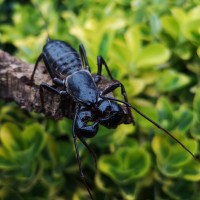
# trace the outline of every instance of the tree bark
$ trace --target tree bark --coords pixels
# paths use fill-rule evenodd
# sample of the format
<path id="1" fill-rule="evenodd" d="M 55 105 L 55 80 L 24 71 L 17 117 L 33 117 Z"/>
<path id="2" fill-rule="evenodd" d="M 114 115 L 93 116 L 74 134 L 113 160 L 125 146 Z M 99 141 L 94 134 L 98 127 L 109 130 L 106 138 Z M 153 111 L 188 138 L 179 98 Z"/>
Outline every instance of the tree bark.
<path id="1" fill-rule="evenodd" d="M 9 55 L 9 54 L 5 52 L 0 50 L 0 98 L 9 101 L 14 101 L 22 108 L 28 111 L 43 112 L 47 116 L 55 119 L 59 119 L 64 116 L 72 118 L 73 114 L 70 107 L 66 105 L 67 109 L 61 109 L 61 104 L 62 102 L 60 96 L 54 94 L 54 93 L 47 91 L 44 92 L 44 108 L 42 108 L 39 91 L 39 85 L 43 82 L 50 84 L 52 84 L 49 76 L 44 65 L 39 65 L 34 78 L 34 83 L 30 83 L 30 79 L 34 66 L 34 65 L 29 64 Z M 67 100 L 65 98 L 67 104 L 71 105 L 72 101 L 69 96 Z"/>
<path id="2" fill-rule="evenodd" d="M 70 96 L 64 97 L 64 98 L 47 90 L 43 91 L 44 97 L 44 108 L 42 107 L 40 95 L 39 91 L 40 85 L 43 82 L 53 85 L 51 79 L 43 63 L 37 68 L 34 79 L 33 84 L 30 80 L 31 75 L 33 71 L 34 65 L 29 64 L 18 59 L 12 56 L 5 52 L 0 50 L 0 99 L 4 99 L 6 101 L 14 101 L 22 108 L 28 111 L 42 112 L 46 116 L 57 120 L 63 117 L 73 118 L 74 115 L 75 103 Z M 112 82 L 108 80 L 103 76 L 102 79 L 97 86 L 100 91 L 108 87 Z M 121 106 L 126 114 L 126 117 L 124 123 L 130 123 L 130 118 L 128 114 L 126 106 Z M 113 97 L 113 93 L 109 95 Z"/>

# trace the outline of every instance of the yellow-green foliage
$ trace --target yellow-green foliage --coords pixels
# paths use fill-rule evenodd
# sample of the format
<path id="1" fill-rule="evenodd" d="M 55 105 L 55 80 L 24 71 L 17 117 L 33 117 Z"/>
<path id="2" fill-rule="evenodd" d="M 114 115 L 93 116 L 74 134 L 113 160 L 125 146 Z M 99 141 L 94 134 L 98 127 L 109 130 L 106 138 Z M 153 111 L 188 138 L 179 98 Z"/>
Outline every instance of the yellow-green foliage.
<path id="1" fill-rule="evenodd" d="M 50 1 L 46 0 L 14 1 L 0 0 L 0 47 L 10 52 L 19 58 L 34 63 L 39 55 L 46 40 L 47 34 L 45 23 L 38 10 L 40 9 L 48 23 L 48 31 L 51 38 L 67 41 L 77 50 L 80 43 L 84 44 L 93 73 L 97 72 L 96 59 L 97 55 L 101 55 L 106 59 L 114 77 L 124 83 L 128 94 L 130 103 L 134 105 L 151 118 L 159 123 L 176 137 L 196 155 L 200 154 L 198 145 L 200 138 L 200 91 L 199 87 L 200 75 L 200 2 L 196 0 L 149 0 L 145 1 L 139 0 L 98 0 Z M 97 135 L 88 141 L 90 145 L 97 152 L 98 164 L 96 171 L 92 158 L 82 144 L 79 144 L 83 165 L 89 184 L 92 188 L 95 200 L 102 199 L 108 200 L 113 199 L 135 200 L 152 199 L 199 200 L 200 194 L 200 164 L 196 161 L 178 144 L 140 116 L 135 115 L 136 127 L 129 125 L 121 125 L 115 130 L 111 130 L 101 127 Z M 13 199 L 18 200 L 71 200 L 88 199 L 87 191 L 80 182 L 78 167 L 76 162 L 71 131 L 71 121 L 66 119 L 56 122 L 45 118 L 35 113 L 25 113 L 14 104 L 6 105 L 1 101 L 0 108 L 0 199 L 7 200 Z M 66 135 L 64 140 L 58 139 L 61 135 Z M 120 96 L 119 90 L 116 95 Z M 38 9 L 33 4 L 37 4 Z"/>

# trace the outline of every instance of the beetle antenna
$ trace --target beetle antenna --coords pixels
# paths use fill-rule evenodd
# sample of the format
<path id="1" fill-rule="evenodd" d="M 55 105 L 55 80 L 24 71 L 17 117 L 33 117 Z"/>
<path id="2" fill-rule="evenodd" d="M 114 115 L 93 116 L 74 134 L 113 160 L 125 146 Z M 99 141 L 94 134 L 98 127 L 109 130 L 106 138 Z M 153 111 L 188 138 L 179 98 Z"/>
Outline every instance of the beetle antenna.
<path id="1" fill-rule="evenodd" d="M 40 9 L 39 10 L 39 6 L 35 3 L 32 2 L 33 6 L 37 9 L 40 14 L 41 18 L 43 19 L 45 28 L 47 33 L 47 43 L 51 40 L 49 35 L 48 24 L 47 20 L 44 16 Z"/>
<path id="2" fill-rule="evenodd" d="M 124 104 L 136 111 L 136 112 L 150 122 L 159 129 L 160 129 L 169 136 L 173 139 L 187 151 L 194 159 L 199 161 L 199 160 L 190 150 L 175 137 L 165 129 L 162 127 L 157 123 L 144 114 L 135 107 L 130 104 L 127 102 L 113 98 L 110 97 L 100 96 L 101 98 L 113 101 L 119 102 Z"/>

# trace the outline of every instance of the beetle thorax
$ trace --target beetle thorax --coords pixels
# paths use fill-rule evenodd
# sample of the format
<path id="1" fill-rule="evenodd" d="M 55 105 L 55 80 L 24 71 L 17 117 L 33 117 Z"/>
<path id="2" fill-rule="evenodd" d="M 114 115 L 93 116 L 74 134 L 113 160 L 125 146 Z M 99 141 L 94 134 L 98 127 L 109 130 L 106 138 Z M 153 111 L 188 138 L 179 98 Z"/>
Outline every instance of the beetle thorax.
<path id="1" fill-rule="evenodd" d="M 98 95 L 98 91 L 95 83 L 92 76 L 91 75 L 88 71 L 84 70 L 80 70 L 67 77 L 65 83 L 67 91 L 75 100 L 86 105 L 91 106 L 95 105 L 97 103 Z"/>

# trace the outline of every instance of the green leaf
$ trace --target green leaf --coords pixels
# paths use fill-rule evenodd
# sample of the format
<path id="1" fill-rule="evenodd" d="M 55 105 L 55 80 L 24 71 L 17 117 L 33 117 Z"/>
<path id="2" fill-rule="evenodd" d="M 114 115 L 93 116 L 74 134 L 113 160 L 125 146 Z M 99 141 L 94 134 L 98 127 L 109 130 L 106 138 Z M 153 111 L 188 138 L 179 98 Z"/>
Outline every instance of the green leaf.
<path id="1" fill-rule="evenodd" d="M 180 33 L 180 30 L 179 25 L 173 16 L 165 16 L 161 18 L 161 22 L 164 29 L 173 39 L 177 39 Z"/>
<path id="2" fill-rule="evenodd" d="M 191 110 L 184 105 L 183 104 L 175 114 L 176 118 L 176 126 L 178 130 L 184 133 L 186 133 L 190 128 L 192 124 L 193 116 L 193 114 Z"/>
<path id="3" fill-rule="evenodd" d="M 158 165 L 161 172 L 165 175 L 171 177 L 179 177 L 183 176 L 184 172 L 183 169 L 187 168 L 186 166 L 189 162 L 194 161 L 194 158 L 181 146 L 177 143 L 173 144 L 170 144 L 168 140 L 162 136 L 155 136 L 152 145 L 153 149 L 157 156 Z M 179 140 L 180 142 L 194 154 L 196 154 L 198 149 L 198 143 L 195 141 L 191 139 L 186 139 L 184 140 Z M 177 135 L 175 137 L 178 139 Z"/>
<path id="4" fill-rule="evenodd" d="M 97 172 L 95 178 L 95 182 L 98 188 L 104 192 L 105 193 L 111 192 L 111 191 L 116 189 L 114 188 L 115 186 L 114 182 L 108 177 L 102 173 Z"/>
<path id="5" fill-rule="evenodd" d="M 175 48 L 174 51 L 177 55 L 178 56 L 182 59 L 185 60 L 189 60 L 192 56 L 192 46 L 187 43 L 189 42 L 186 42 L 182 44 L 178 44 Z"/>
<path id="6" fill-rule="evenodd" d="M 164 189 L 164 190 L 172 199 L 183 200 L 183 199 L 192 200 L 195 193 L 195 187 L 193 183 L 180 180 L 176 181 L 175 181 L 165 185 L 163 189 Z"/>
<path id="7" fill-rule="evenodd" d="M 156 107 L 158 111 L 159 121 L 162 127 L 163 127 L 169 130 L 174 126 L 174 118 L 173 109 L 171 105 L 171 104 L 168 99 L 164 97 L 160 97 L 157 102 Z"/>
<path id="8" fill-rule="evenodd" d="M 181 177 L 182 173 L 182 168 L 180 168 L 173 166 L 167 164 L 167 162 L 165 163 L 158 163 L 158 167 L 159 169 L 162 173 L 164 175 L 168 177 L 174 178 Z"/>
<path id="9" fill-rule="evenodd" d="M 157 156 L 157 160 L 159 169 L 165 176 L 172 177 L 182 177 L 184 173 L 184 169 L 186 169 L 188 164 L 189 163 L 193 161 L 194 163 L 194 158 L 182 147 L 178 143 L 172 144 L 171 144 L 161 136 L 155 136 L 153 140 L 153 149 Z M 198 149 L 198 143 L 195 141 L 191 139 L 187 139 L 183 140 L 178 140 L 195 155 L 197 153 Z M 189 177 L 194 179 L 191 174 L 188 174 L 188 179 L 189 181 Z M 196 171 L 196 175 L 198 175 L 199 171 Z M 198 177 L 199 176 L 195 177 L 198 178 Z"/>
<path id="10" fill-rule="evenodd" d="M 157 43 L 153 43 L 155 44 L 150 44 L 143 48 L 139 54 L 136 59 L 136 64 L 138 68 L 144 68 L 153 67 L 153 66 L 165 63 L 170 57 L 170 52 L 166 47 L 161 44 Z"/>
<path id="11" fill-rule="evenodd" d="M 200 121 L 196 114 L 194 114 L 192 125 L 190 131 L 191 131 L 191 135 L 198 140 L 200 140 L 200 130 L 199 132 L 200 128 Z"/>
<path id="12" fill-rule="evenodd" d="M 200 56 L 200 47 L 197 48 L 197 54 L 199 58 Z"/>
<path id="13" fill-rule="evenodd" d="M 177 72 L 174 70 L 164 70 L 160 75 L 157 80 L 156 83 L 156 87 L 157 87 L 159 91 L 164 92 L 170 92 L 181 88 L 189 84 L 190 82 L 190 77 L 182 73 Z"/>
<path id="14" fill-rule="evenodd" d="M 36 124 L 31 125 L 27 126 L 23 132 L 21 132 L 17 126 L 8 122 L 1 127 L 0 133 L 1 139 L 3 146 L 1 150 L 0 157 L 0 166 L 3 168 L 9 168 L 22 167 L 23 165 L 27 165 L 42 149 L 44 145 L 45 141 L 45 137 L 43 129 L 38 125 Z"/>
<path id="15" fill-rule="evenodd" d="M 102 40 L 99 46 L 99 55 L 101 55 L 106 59 L 107 56 L 109 51 L 110 47 L 111 34 L 110 34 L 107 32 L 105 32 L 102 38 Z"/>
<path id="16" fill-rule="evenodd" d="M 21 194 L 19 194 L 19 192 L 15 189 L 17 188 L 10 188 L 7 186 L 5 187 L 3 187 L 0 192 L 0 199 L 9 200 L 13 199 L 14 196 L 15 198 L 15 200 L 23 200 L 23 198 Z"/>
<path id="17" fill-rule="evenodd" d="M 5 170 L 6 168 L 6 170 L 15 168 L 16 166 L 13 162 L 10 155 L 6 150 L 5 148 L 1 147 L 0 148 L 0 169 Z"/>
<path id="18" fill-rule="evenodd" d="M 200 163 L 198 161 L 194 160 L 192 160 L 192 161 L 185 165 L 183 169 L 183 178 L 190 181 L 200 181 Z"/>
<path id="19" fill-rule="evenodd" d="M 128 87 L 126 88 L 126 92 L 129 94 L 131 94 L 131 96 L 135 96 L 143 92 L 146 85 L 144 80 L 139 78 L 135 78 L 133 79 L 125 80 L 124 82 Z"/>
<path id="20" fill-rule="evenodd" d="M 196 91 L 195 98 L 194 96 L 193 106 L 194 112 L 196 115 L 199 121 L 200 121 L 200 89 L 199 87 Z"/>
<path id="21" fill-rule="evenodd" d="M 151 32 L 153 36 L 156 36 L 159 32 L 161 30 L 161 26 L 160 21 L 158 14 L 152 13 L 151 15 L 150 13 L 149 19 L 150 17 L 150 22 Z"/>
<path id="22" fill-rule="evenodd" d="M 187 163 L 191 160 L 194 159 L 184 148 L 180 146 L 181 145 L 177 143 L 172 146 L 174 147 L 170 149 L 170 156 L 168 157 L 168 161 L 167 161 L 169 165 L 173 166 L 177 166 L 178 167 L 182 166 Z M 198 143 L 194 140 L 190 139 L 186 138 L 188 139 L 180 140 L 179 141 L 194 154 L 197 153 L 198 147 Z"/>
<path id="23" fill-rule="evenodd" d="M 20 150 L 20 145 L 21 147 L 20 142 L 21 144 L 20 139 L 21 132 L 20 130 L 17 126 L 11 123 L 7 123 L 3 125 L 0 130 L 0 138 L 3 145 L 8 151 L 12 153 L 13 152 Z"/>
<path id="24" fill-rule="evenodd" d="M 27 126 L 23 132 L 23 140 L 24 140 L 26 144 L 26 148 L 30 149 L 31 151 L 29 156 L 32 158 L 38 154 L 43 148 L 45 144 L 45 133 L 42 127 L 38 124 L 33 124 L 28 126 Z"/>
<path id="25" fill-rule="evenodd" d="M 165 162 L 169 156 L 170 152 L 170 144 L 169 146 L 168 142 L 164 141 L 167 140 L 162 136 L 157 135 L 155 136 L 154 137 L 152 141 L 152 147 L 154 152 L 157 156 L 157 157 L 161 162 Z"/>
<path id="26" fill-rule="evenodd" d="M 154 104 L 150 104 L 148 105 L 149 102 L 146 102 L 139 99 L 138 102 L 139 104 L 140 102 L 140 107 L 137 106 L 138 110 L 139 110 L 144 114 L 149 117 L 154 121 L 156 122 L 158 121 L 157 112 L 154 106 L 152 105 Z M 135 111 L 136 118 L 135 116 L 136 120 L 136 124 L 137 123 L 142 127 L 144 128 L 142 129 L 146 129 L 147 133 L 149 133 L 149 129 L 156 128 L 156 127 L 151 124 L 153 123 L 151 123 L 146 119 L 137 113 Z M 156 130 L 158 130 L 157 128 Z"/>
<path id="27" fill-rule="evenodd" d="M 141 35 L 140 31 L 139 26 L 135 26 L 133 27 L 129 27 L 125 34 L 125 37 L 126 45 L 130 52 L 131 52 L 129 56 L 131 58 L 129 59 L 130 61 L 132 57 L 133 58 L 135 58 L 135 57 L 138 53 L 138 51 L 141 47 Z"/>
<path id="28" fill-rule="evenodd" d="M 150 158 L 148 154 L 145 150 L 139 149 L 133 150 L 130 148 L 124 147 L 115 152 L 113 155 L 105 155 L 101 157 L 98 163 L 98 168 L 99 166 L 100 171 L 108 176 L 115 182 L 119 184 L 125 184 L 140 178 L 144 176 L 149 170 L 150 166 Z"/>
<path id="29" fill-rule="evenodd" d="M 60 133 L 65 134 L 69 134 L 67 135 L 71 136 L 71 126 L 72 128 L 71 120 L 64 118 L 58 121 L 58 128 Z M 54 132 L 55 132 L 57 127 L 53 127 L 51 131 Z M 50 124 L 52 124 L 51 122 Z"/>
<path id="30" fill-rule="evenodd" d="M 132 184 L 128 185 L 124 185 L 123 187 L 123 184 L 120 188 L 120 191 L 122 195 L 124 198 L 124 199 L 129 200 L 134 200 L 136 199 L 137 189 L 135 184 Z"/>
<path id="31" fill-rule="evenodd" d="M 180 24 L 181 28 L 188 19 L 187 15 L 184 9 L 180 7 L 173 7 L 171 10 L 172 14 L 176 20 L 176 21 Z"/>
<path id="32" fill-rule="evenodd" d="M 184 27 L 184 36 L 194 44 L 197 46 L 199 46 L 200 44 L 200 36 L 199 32 L 200 26 L 200 19 L 195 19 L 197 20 L 189 21 Z"/>
<path id="33" fill-rule="evenodd" d="M 113 137 L 113 141 L 115 145 L 119 144 L 123 144 L 124 142 L 125 139 L 126 141 L 127 136 L 133 134 L 135 129 L 135 127 L 131 124 L 120 124 L 122 125 L 118 126 L 114 133 L 112 139 Z"/>

